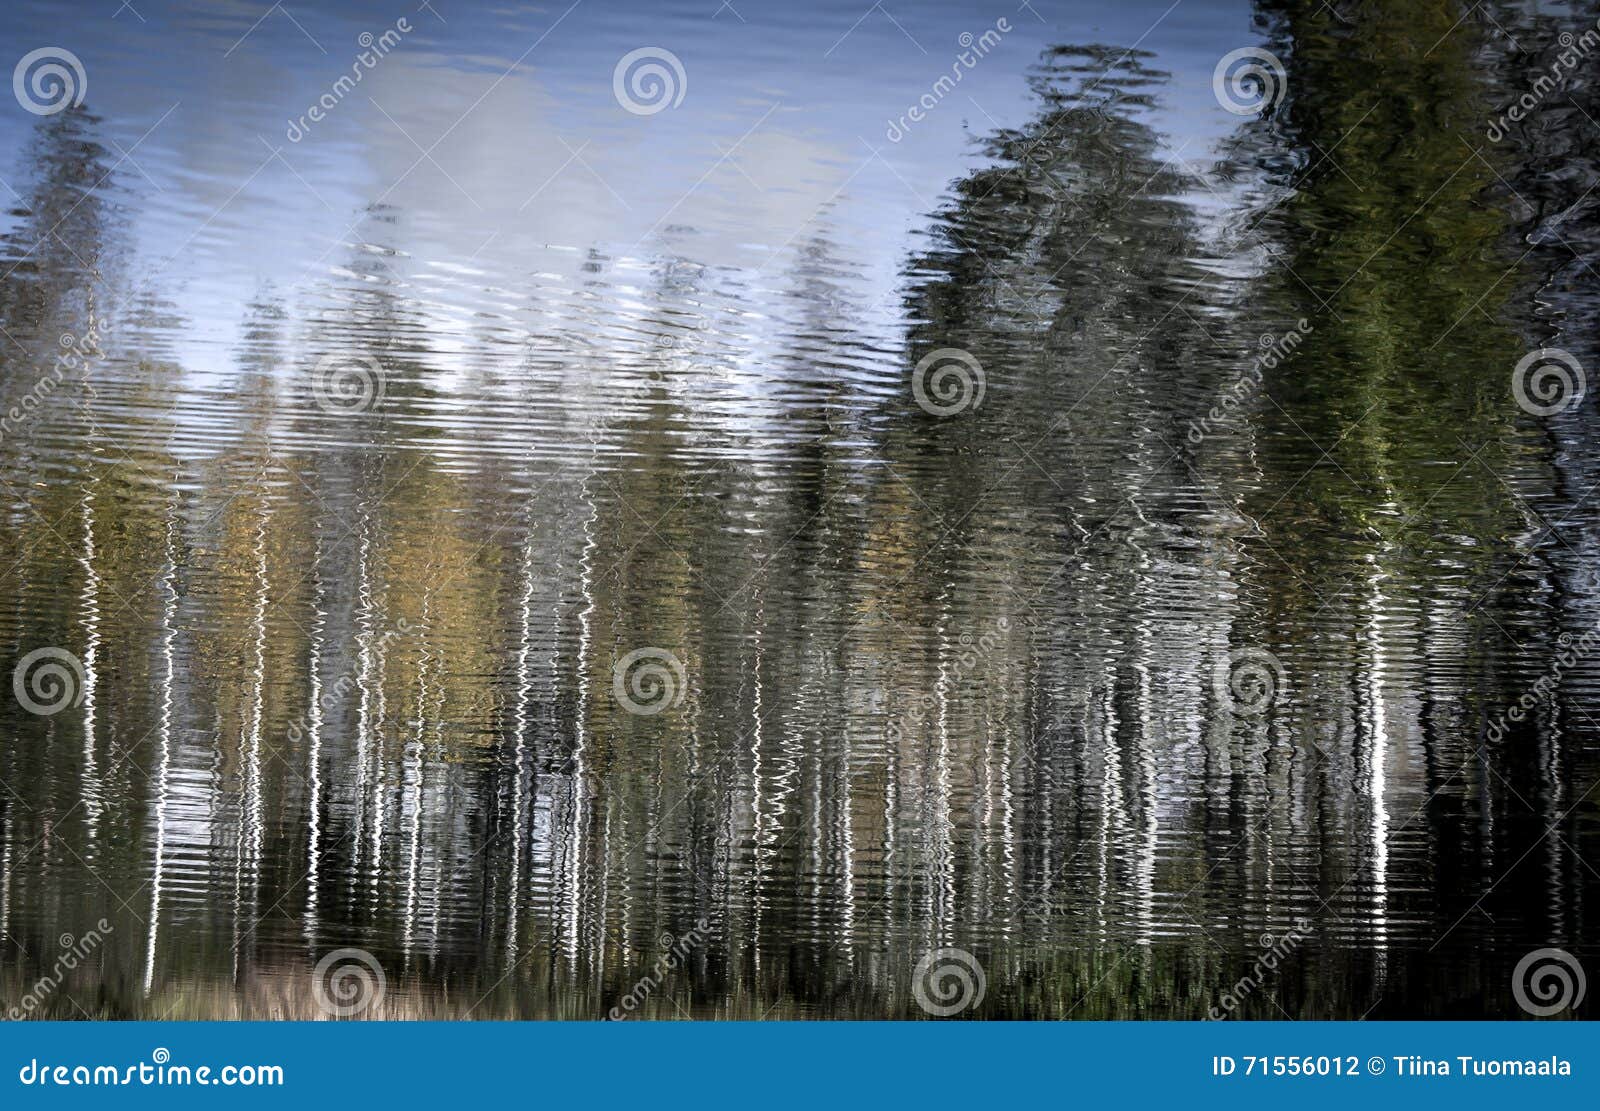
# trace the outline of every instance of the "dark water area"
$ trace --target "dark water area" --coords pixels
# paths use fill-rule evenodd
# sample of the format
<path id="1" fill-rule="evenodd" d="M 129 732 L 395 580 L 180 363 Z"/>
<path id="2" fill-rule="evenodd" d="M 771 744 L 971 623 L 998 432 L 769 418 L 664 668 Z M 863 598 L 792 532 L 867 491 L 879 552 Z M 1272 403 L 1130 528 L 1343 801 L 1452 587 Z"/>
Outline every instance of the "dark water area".
<path id="1" fill-rule="evenodd" d="M 18 2 L 0 14 L 8 65 L 48 47 L 57 88 L 15 81 L 0 133 L 0 1012 L 30 1018 L 1503 1018 L 1592 1016 L 1583 973 L 1600 967 L 1600 437 L 1587 373 L 1600 364 L 1600 4 L 1223 2 L 856 5 L 680 4 L 179 6 L 141 0 L 117 12 Z M 1238 50 L 1255 77 L 1228 83 L 1221 63 Z"/>

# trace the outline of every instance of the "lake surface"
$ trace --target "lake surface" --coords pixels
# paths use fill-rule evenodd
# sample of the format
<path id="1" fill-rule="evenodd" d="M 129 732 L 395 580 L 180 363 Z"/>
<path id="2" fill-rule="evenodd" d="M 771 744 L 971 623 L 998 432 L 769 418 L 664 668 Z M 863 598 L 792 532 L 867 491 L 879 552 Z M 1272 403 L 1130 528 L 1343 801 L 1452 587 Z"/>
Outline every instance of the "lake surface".
<path id="1" fill-rule="evenodd" d="M 1592 1014 L 1582 971 L 1600 969 L 1600 441 L 1585 369 L 1597 366 L 1600 67 L 1596 5 L 1269 3 L 775 3 L 207 5 L 135 0 L 114 13 L 18 1 L 0 15 L 16 95 L 0 106 L 0 663 L 0 1004 L 11 1017 L 854 1018 L 1423 1018 Z M 1235 50 L 1258 78 L 1213 81 Z"/>

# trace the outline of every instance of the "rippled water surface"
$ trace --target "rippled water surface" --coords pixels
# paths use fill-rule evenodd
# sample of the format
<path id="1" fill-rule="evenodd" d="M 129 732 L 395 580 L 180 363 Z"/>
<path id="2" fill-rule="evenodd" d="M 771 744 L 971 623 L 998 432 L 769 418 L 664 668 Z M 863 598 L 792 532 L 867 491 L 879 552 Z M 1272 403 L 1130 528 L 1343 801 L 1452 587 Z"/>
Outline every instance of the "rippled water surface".
<path id="1" fill-rule="evenodd" d="M 320 1017 L 339 960 L 385 985 L 365 1017 L 924 1018 L 957 993 L 961 1018 L 1523 1017 L 1515 966 L 1536 949 L 1600 970 L 1600 509 L 1594 396 L 1600 156 L 1600 5 L 1239 2 L 820 3 L 520 4 L 51 4 L 17 1 L 0 16 L 15 93 L 0 105 L 0 658 L 0 1004 L 33 1017 Z M 1233 50 L 1277 62 L 1236 86 L 1212 77 Z"/>

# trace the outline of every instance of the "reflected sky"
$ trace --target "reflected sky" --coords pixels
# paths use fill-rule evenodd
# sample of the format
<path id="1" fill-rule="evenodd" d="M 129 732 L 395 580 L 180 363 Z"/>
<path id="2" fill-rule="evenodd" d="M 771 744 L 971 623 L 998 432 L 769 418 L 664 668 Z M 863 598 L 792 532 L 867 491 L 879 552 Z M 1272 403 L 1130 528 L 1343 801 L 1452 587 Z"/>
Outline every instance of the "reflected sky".
<path id="1" fill-rule="evenodd" d="M 1106 41 L 1157 50 L 1174 78 L 1159 111 L 1174 157 L 1202 160 L 1236 122 L 1210 96 L 1211 67 L 1222 52 L 1253 40 L 1247 4 L 1132 4 L 1087 12 L 1073 6 L 921 4 L 902 12 L 851 5 L 560 5 L 499 10 L 354 3 L 307 11 L 242 3 L 197 11 L 152 4 L 72 26 L 72 48 L 92 75 L 85 107 L 101 116 L 114 197 L 141 210 L 122 263 L 141 297 L 183 297 L 185 371 L 204 378 L 227 375 L 227 350 L 241 338 L 237 306 L 265 289 L 313 305 L 344 274 L 349 245 L 404 251 L 404 279 L 444 360 L 476 330 L 538 328 L 542 286 L 559 299 L 576 286 L 586 252 L 640 265 L 664 252 L 703 266 L 743 273 L 756 306 L 770 306 L 807 232 L 826 227 L 853 279 L 851 299 L 886 330 L 896 326 L 896 263 L 951 179 L 975 163 L 974 135 L 1025 122 L 1029 107 L 1024 71 L 1048 42 Z M 624 111 L 612 94 L 613 67 L 642 37 L 683 59 L 686 95 L 675 110 L 642 117 Z M 956 62 L 962 33 L 980 35 L 1003 19 L 1012 29 L 900 143 L 885 133 Z M 290 128 L 357 63 L 362 33 L 380 35 L 401 19 L 409 26 L 352 93 L 291 143 Z M 13 42 L 54 41 L 64 31 L 56 4 L 17 4 L 5 16 Z M 18 179 L 35 119 L 13 112 L 0 122 L 0 157 Z M 392 212 L 393 225 L 373 227 L 374 208 Z"/>

